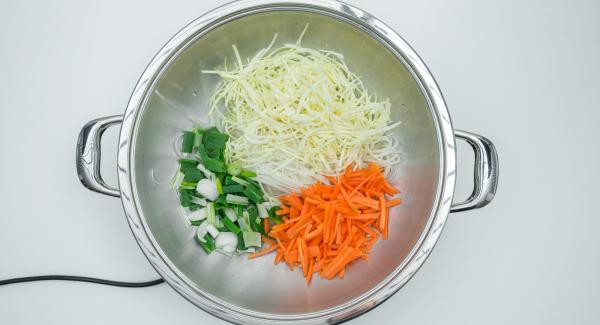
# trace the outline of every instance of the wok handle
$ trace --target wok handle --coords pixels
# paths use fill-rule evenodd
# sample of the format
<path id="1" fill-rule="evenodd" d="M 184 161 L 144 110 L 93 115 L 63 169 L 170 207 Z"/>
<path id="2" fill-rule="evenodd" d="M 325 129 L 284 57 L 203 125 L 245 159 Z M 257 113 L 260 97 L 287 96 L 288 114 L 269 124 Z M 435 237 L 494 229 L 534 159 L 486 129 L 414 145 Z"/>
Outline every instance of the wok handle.
<path id="1" fill-rule="evenodd" d="M 104 181 L 100 173 L 101 147 L 100 149 L 101 139 L 104 131 L 110 127 L 121 123 L 124 116 L 116 115 L 92 120 L 83 127 L 79 134 L 76 152 L 76 163 L 78 176 L 81 182 L 86 188 L 99 193 L 116 197 L 120 197 L 120 193 L 119 189 L 107 185 Z"/>
<path id="2" fill-rule="evenodd" d="M 499 171 L 499 164 L 497 152 L 492 142 L 488 139 L 482 136 L 459 130 L 455 130 L 456 139 L 460 139 L 465 141 L 473 148 L 475 155 L 474 188 L 472 193 L 468 199 L 463 202 L 451 204 L 451 212 L 457 212 L 475 209 L 483 207 L 490 203 L 494 197 L 497 188 Z"/>

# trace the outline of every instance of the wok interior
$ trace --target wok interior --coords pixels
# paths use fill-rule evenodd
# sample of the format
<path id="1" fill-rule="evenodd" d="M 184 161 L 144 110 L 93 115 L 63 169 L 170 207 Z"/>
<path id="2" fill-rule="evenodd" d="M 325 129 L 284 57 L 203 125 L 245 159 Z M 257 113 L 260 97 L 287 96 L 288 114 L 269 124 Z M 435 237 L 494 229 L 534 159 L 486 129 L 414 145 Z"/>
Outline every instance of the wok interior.
<path id="1" fill-rule="evenodd" d="M 419 87 L 407 69 L 397 57 L 382 44 L 366 33 L 350 24 L 329 16 L 303 11 L 284 10 L 251 14 L 224 24 L 199 37 L 177 56 L 158 78 L 148 96 L 147 100 L 134 135 L 136 141 L 132 165 L 140 209 L 153 235 L 169 261 L 203 292 L 239 308 L 274 314 L 299 314 L 316 312 L 348 302 L 374 288 L 401 266 L 425 230 L 436 196 L 439 178 L 439 153 L 437 135 L 431 112 Z M 183 131 L 195 125 L 207 123 L 207 103 L 219 79 L 213 75 L 203 75 L 200 70 L 220 67 L 225 57 L 232 58 L 232 44 L 236 44 L 243 58 L 249 57 L 268 44 L 275 33 L 279 33 L 278 44 L 295 42 L 306 23 L 310 24 L 302 44 L 307 47 L 337 51 L 344 54 L 349 68 L 361 76 L 368 89 L 380 98 L 389 98 L 392 104 L 393 118 L 402 120 L 403 124 L 394 131 L 402 143 L 403 161 L 393 182 L 401 191 L 402 205 L 391 210 L 390 238 L 377 244 L 367 261 L 360 261 L 351 265 L 343 280 L 328 281 L 315 277 L 311 285 L 307 286 L 299 270 L 291 271 L 284 265 L 273 266 L 273 255 L 249 261 L 246 256 L 228 258 L 220 254 L 206 255 L 193 239 L 195 229 L 186 222 L 177 197 L 170 186 L 170 181 L 178 167 L 174 143 Z"/>

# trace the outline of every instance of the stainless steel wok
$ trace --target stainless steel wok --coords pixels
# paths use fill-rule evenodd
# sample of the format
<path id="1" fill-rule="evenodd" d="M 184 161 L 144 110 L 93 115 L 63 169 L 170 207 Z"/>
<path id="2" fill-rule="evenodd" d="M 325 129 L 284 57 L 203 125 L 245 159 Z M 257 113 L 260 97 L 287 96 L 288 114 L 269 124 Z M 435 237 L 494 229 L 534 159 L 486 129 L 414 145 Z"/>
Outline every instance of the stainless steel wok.
<path id="1" fill-rule="evenodd" d="M 231 3 L 205 14 L 177 33 L 157 54 L 139 79 L 124 114 L 95 120 L 87 124 L 81 132 L 77 150 L 77 170 L 82 183 L 91 190 L 121 198 L 127 219 L 139 246 L 157 271 L 177 292 L 202 309 L 218 317 L 239 324 L 272 324 L 285 322 L 306 324 L 335 323 L 350 319 L 375 307 L 402 287 L 421 266 L 437 241 L 449 213 L 482 207 L 492 200 L 497 186 L 498 161 L 494 146 L 486 139 L 475 134 L 454 130 L 442 94 L 430 72 L 412 48 L 388 26 L 362 10 L 340 2 L 316 0 L 289 1 L 251 0 Z M 290 272 L 284 265 L 274 266 L 272 258 L 248 260 L 244 256 L 231 259 L 217 254 L 207 256 L 193 240 L 194 229 L 182 218 L 178 198 L 168 184 L 178 166 L 174 143 L 182 131 L 206 120 L 207 103 L 219 77 L 201 74 L 199 70 L 214 68 L 232 53 L 230 44 L 236 44 L 244 58 L 250 56 L 270 41 L 275 32 L 279 33 L 279 43 L 294 42 L 307 22 L 311 25 L 303 40 L 303 46 L 342 52 L 350 68 L 362 77 L 368 88 L 392 102 L 393 119 L 401 119 L 404 123 L 394 131 L 403 144 L 404 160 L 398 167 L 398 177 L 392 181 L 402 190 L 402 204 L 391 211 L 390 240 L 379 242 L 368 261 L 353 264 L 343 280 L 328 281 L 317 279 L 308 287 L 298 272 Z M 455 139 L 466 140 L 475 150 L 475 188 L 467 202 L 452 204 L 456 177 Z M 114 124 L 121 127 L 118 149 L 119 188 L 107 186 L 99 173 L 100 139 L 104 130 Z"/>

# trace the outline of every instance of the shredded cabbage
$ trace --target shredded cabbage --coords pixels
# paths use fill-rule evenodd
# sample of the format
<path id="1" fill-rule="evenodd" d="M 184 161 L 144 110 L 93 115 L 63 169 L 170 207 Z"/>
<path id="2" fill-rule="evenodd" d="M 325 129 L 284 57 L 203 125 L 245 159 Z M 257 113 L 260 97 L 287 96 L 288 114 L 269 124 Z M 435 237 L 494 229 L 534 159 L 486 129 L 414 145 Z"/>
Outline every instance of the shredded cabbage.
<path id="1" fill-rule="evenodd" d="M 239 162 L 246 168 L 258 172 L 257 180 L 262 184 L 269 199 L 283 192 L 299 191 L 301 187 L 323 179 L 323 175 L 338 175 L 349 164 L 362 169 L 369 161 L 374 161 L 385 168 L 386 176 L 391 166 L 400 160 L 398 141 L 388 132 L 402 122 L 391 122 L 389 100 L 378 101 L 376 96 L 370 94 L 359 77 L 348 69 L 342 54 L 330 51 L 312 49 L 300 46 L 306 27 L 295 44 L 286 44 L 270 52 L 276 40 L 277 34 L 266 48 L 262 49 L 244 64 L 235 45 L 232 45 L 236 60 L 236 67 L 229 71 L 225 62 L 224 70 L 202 71 L 218 75 L 222 78 L 211 99 L 209 116 L 213 125 L 230 135 L 225 158 L 228 163 Z"/>

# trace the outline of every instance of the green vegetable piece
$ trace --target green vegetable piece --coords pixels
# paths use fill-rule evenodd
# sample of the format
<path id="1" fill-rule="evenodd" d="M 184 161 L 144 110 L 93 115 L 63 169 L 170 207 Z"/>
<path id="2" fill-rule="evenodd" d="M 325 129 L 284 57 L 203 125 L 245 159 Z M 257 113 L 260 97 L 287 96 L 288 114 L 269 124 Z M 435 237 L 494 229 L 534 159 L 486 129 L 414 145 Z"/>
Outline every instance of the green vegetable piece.
<path id="1" fill-rule="evenodd" d="M 222 195 L 224 193 L 223 190 L 221 182 L 219 178 L 216 178 L 215 180 L 216 186 L 218 193 Z"/>
<path id="2" fill-rule="evenodd" d="M 249 178 L 255 177 L 258 175 L 254 172 L 243 169 L 239 174 L 240 177 Z"/>
<path id="3" fill-rule="evenodd" d="M 259 203 L 262 201 L 263 197 L 262 191 L 253 186 L 247 186 L 244 190 L 243 192 L 251 201 L 255 203 Z"/>
<path id="4" fill-rule="evenodd" d="M 240 231 L 241 231 L 239 227 L 235 225 L 235 223 L 230 220 L 230 219 L 226 217 L 221 219 L 225 227 L 230 231 L 236 234 L 240 233 Z"/>
<path id="5" fill-rule="evenodd" d="M 279 206 L 272 206 L 268 211 L 269 216 L 269 220 L 273 221 L 274 223 L 279 224 L 283 223 L 282 217 L 277 215 L 276 212 L 281 209 L 280 208 Z"/>
<path id="6" fill-rule="evenodd" d="M 200 241 L 197 237 L 198 236 L 194 236 L 194 237 L 196 241 L 204 250 L 207 254 L 213 253 L 212 252 L 216 249 L 214 240 L 210 234 L 206 234 L 204 237 L 205 242 Z"/>
<path id="7" fill-rule="evenodd" d="M 196 148 L 202 143 L 203 133 L 205 131 L 199 128 L 196 128 L 191 131 L 194 133 L 194 142 L 193 147 Z"/>
<path id="8" fill-rule="evenodd" d="M 246 247 L 261 247 L 261 234 L 257 232 L 249 232 L 243 231 L 245 232 L 242 232 L 243 237 Z"/>
<path id="9" fill-rule="evenodd" d="M 203 174 L 199 169 L 195 168 L 189 168 L 191 169 L 187 169 L 183 170 L 184 176 L 184 182 L 196 183 L 201 179 L 203 178 Z"/>
<path id="10" fill-rule="evenodd" d="M 214 172 L 224 172 L 225 170 L 225 164 L 221 161 L 211 158 L 206 158 L 203 162 L 206 169 L 207 169 Z"/>
<path id="11" fill-rule="evenodd" d="M 187 169 L 196 168 L 198 168 L 197 167 L 199 163 L 197 160 L 185 159 L 179 159 L 180 167 L 180 171 L 182 171 L 182 172 Z"/>
<path id="12" fill-rule="evenodd" d="M 183 189 L 185 190 L 180 190 L 180 202 L 183 207 L 190 207 L 192 204 L 191 200 L 192 196 L 191 192 L 193 191 L 191 190 L 187 190 Z"/>
<path id="13" fill-rule="evenodd" d="M 182 182 L 180 188 L 181 189 L 192 190 L 196 189 L 197 183 L 195 182 Z"/>
<path id="14" fill-rule="evenodd" d="M 220 132 L 215 128 L 210 128 L 204 132 L 202 142 L 207 150 L 218 149 L 223 149 L 226 143 L 229 138 L 229 136 Z"/>
<path id="15" fill-rule="evenodd" d="M 240 175 L 240 174 L 242 171 L 241 164 L 238 162 L 233 162 L 235 163 L 228 164 L 227 167 L 227 172 L 229 175 L 236 176 Z"/>
<path id="16" fill-rule="evenodd" d="M 242 185 L 236 184 L 234 185 L 226 185 L 222 187 L 223 194 L 230 193 L 242 193 L 244 189 Z"/>
<path id="17" fill-rule="evenodd" d="M 205 159 L 209 158 L 209 157 L 204 146 L 205 145 L 201 143 L 198 147 L 197 150 L 197 155 L 204 163 Z"/>
<path id="18" fill-rule="evenodd" d="M 233 181 L 232 177 L 230 175 L 226 175 L 228 176 L 225 176 L 225 179 L 223 184 L 226 185 L 233 185 L 238 184 L 234 181 Z"/>
<path id="19" fill-rule="evenodd" d="M 201 207 L 202 209 L 202 206 L 197 204 L 192 204 L 192 205 L 187 208 L 191 211 L 191 212 L 199 210 Z"/>
<path id="20" fill-rule="evenodd" d="M 244 242 L 242 233 L 240 232 L 241 233 L 237 233 L 238 241 L 237 250 L 238 250 L 242 251 L 246 249 L 246 247 Z"/>
<path id="21" fill-rule="evenodd" d="M 195 136 L 193 132 L 185 131 L 183 136 L 182 147 L 181 151 L 185 153 L 191 153 L 193 150 L 194 142 L 194 138 Z"/>

